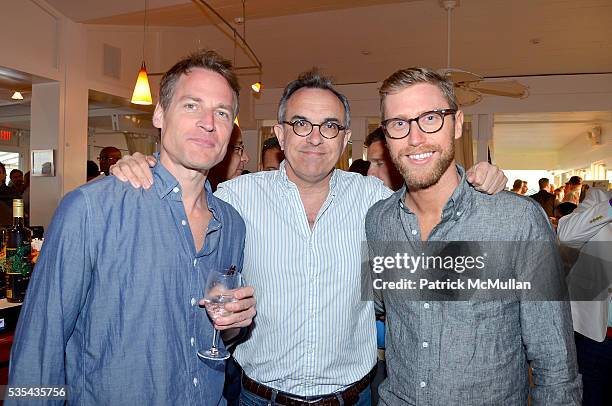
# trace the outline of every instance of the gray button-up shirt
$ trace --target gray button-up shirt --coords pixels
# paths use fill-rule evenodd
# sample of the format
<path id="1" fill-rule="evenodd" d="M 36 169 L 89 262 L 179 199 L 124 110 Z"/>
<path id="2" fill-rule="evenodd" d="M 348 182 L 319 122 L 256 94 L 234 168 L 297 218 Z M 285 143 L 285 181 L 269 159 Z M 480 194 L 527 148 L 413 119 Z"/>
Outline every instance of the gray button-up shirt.
<path id="1" fill-rule="evenodd" d="M 386 314 L 386 353 L 388 377 L 379 389 L 382 405 L 526 405 L 529 392 L 533 405 L 578 405 L 581 397 L 569 303 L 553 301 L 522 301 L 518 298 L 486 301 L 410 301 L 401 291 L 383 290 L 382 297 Z M 542 209 L 532 199 L 505 192 L 492 196 L 477 192 L 466 183 L 464 168 L 456 166 L 462 180 L 443 209 L 441 221 L 431 232 L 428 241 L 555 241 L 554 234 Z M 405 187 L 389 198 L 374 205 L 368 213 L 366 220 L 366 234 L 369 242 L 382 241 L 417 241 L 421 240 L 417 216 L 402 204 L 406 191 Z M 530 392 L 528 378 L 529 364 L 533 369 L 534 388 Z"/>

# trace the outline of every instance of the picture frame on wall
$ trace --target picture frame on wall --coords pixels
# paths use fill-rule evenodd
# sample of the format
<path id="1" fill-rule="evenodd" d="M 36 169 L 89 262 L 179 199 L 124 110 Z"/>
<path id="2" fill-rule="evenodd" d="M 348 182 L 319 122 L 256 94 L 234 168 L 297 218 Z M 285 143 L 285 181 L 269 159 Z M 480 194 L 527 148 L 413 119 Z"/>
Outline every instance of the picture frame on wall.
<path id="1" fill-rule="evenodd" d="M 31 164 L 31 176 L 44 177 L 54 177 L 55 175 L 54 152 L 53 148 L 48 150 L 31 150 L 32 157 Z"/>

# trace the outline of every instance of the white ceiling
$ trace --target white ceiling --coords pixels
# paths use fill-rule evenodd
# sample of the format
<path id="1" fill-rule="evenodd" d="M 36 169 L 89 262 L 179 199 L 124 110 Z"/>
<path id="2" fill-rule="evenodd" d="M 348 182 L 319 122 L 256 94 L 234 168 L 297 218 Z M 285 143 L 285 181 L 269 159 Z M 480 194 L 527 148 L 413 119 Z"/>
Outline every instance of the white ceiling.
<path id="1" fill-rule="evenodd" d="M 269 86 L 282 87 L 287 81 L 312 65 L 320 65 L 340 83 L 379 81 L 398 68 L 417 65 L 438 68 L 446 66 L 447 24 L 446 12 L 439 4 L 439 0 L 246 0 L 247 40 L 263 62 L 264 80 Z M 488 77 L 564 73 L 612 72 L 612 0 L 461 0 L 453 15 L 453 66 L 475 72 Z M 92 24 L 139 25 L 143 23 L 144 0 L 46 0 L 55 8 L 76 21 Z M 194 0 L 148 0 L 148 22 L 149 26 L 188 27 L 219 24 L 219 20 Z M 230 22 L 242 15 L 242 0 L 209 0 L 210 4 Z M 207 44 L 204 31 L 202 43 L 216 48 L 223 47 L 226 36 L 212 44 Z"/>
<path id="2" fill-rule="evenodd" d="M 500 151 L 523 153 L 527 152 L 533 153 L 557 151 L 567 145 L 578 136 L 586 136 L 587 132 L 596 126 L 605 123 L 612 123 L 612 112 L 572 112 L 570 113 L 534 113 L 512 114 L 495 114 L 494 121 L 495 149 Z"/>
<path id="3" fill-rule="evenodd" d="M 74 21 L 91 24 L 130 25 L 139 25 L 143 24 L 145 0 L 106 0 L 102 3 L 98 0 L 46 0 L 56 9 Z M 246 21 L 256 19 L 334 10 L 403 2 L 420 0 L 245 0 L 244 5 Z M 151 25 L 162 26 L 187 26 L 208 25 L 216 22 L 210 18 L 210 12 L 196 0 L 147 0 L 147 19 Z M 237 17 L 242 17 L 243 11 L 243 0 L 207 0 L 207 3 L 229 21 L 233 21 Z"/>

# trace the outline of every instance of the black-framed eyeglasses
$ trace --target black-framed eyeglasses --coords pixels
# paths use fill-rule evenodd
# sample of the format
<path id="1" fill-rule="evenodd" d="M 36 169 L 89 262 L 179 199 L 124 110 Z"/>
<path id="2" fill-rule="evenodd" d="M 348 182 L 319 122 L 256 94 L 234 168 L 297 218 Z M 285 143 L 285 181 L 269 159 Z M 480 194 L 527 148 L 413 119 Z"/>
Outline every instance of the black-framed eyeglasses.
<path id="1" fill-rule="evenodd" d="M 105 161 L 108 162 L 115 162 L 115 163 L 121 159 L 122 158 L 112 157 L 104 157 L 100 156 L 96 159 L 101 162 Z"/>
<path id="2" fill-rule="evenodd" d="M 441 130 L 444 125 L 445 116 L 457 113 L 457 109 L 439 109 L 425 112 L 414 118 L 410 119 L 392 118 L 382 121 L 381 124 L 386 136 L 392 139 L 402 139 L 409 135 L 412 121 L 415 121 L 422 132 L 429 134 L 435 133 Z"/>
<path id="3" fill-rule="evenodd" d="M 347 128 L 333 121 L 326 121 L 320 124 L 314 124 L 304 119 L 298 119 L 291 122 L 287 121 L 283 121 L 282 123 L 292 126 L 294 133 L 299 136 L 304 137 L 309 136 L 312 132 L 314 127 L 318 127 L 322 137 L 327 139 L 331 139 L 336 138 L 340 131 L 343 131 Z"/>
<path id="4" fill-rule="evenodd" d="M 242 156 L 244 151 L 244 144 L 242 143 L 238 144 L 229 144 L 228 147 L 229 148 L 235 153 L 240 156 Z"/>

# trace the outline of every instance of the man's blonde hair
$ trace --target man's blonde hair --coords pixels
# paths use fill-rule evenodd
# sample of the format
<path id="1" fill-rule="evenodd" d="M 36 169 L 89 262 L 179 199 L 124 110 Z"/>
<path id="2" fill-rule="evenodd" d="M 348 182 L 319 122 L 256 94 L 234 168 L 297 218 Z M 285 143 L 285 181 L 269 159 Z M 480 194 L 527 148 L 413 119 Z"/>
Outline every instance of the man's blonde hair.
<path id="1" fill-rule="evenodd" d="M 439 88 L 449 105 L 450 109 L 458 109 L 458 103 L 454 91 L 452 82 L 444 76 L 431 69 L 414 67 L 396 71 L 384 81 L 379 91 L 381 113 L 384 119 L 384 112 L 383 105 L 385 96 L 396 93 L 408 87 L 421 83 L 431 84 Z"/>

